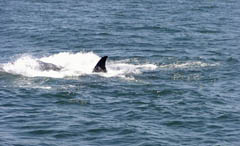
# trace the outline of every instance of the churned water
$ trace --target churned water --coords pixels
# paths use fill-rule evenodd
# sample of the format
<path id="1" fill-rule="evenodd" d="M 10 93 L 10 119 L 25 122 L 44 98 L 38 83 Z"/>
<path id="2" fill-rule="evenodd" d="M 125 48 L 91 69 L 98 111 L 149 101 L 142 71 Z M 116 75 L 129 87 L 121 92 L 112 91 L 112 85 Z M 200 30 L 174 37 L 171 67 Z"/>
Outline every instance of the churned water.
<path id="1" fill-rule="evenodd" d="M 180 145 L 201 146 L 235 146 L 240 145 L 240 57 L 240 8 L 240 1 L 234 0 L 138 0 L 109 0 L 105 1 L 95 0 L 0 0 L 0 146 L 7 146 L 160 146 L 176 146 Z M 107 63 L 107 73 L 92 73 L 93 68 L 102 56 L 109 56 Z M 39 61 L 55 64 L 64 68 L 60 71 L 44 70 L 39 69 Z"/>

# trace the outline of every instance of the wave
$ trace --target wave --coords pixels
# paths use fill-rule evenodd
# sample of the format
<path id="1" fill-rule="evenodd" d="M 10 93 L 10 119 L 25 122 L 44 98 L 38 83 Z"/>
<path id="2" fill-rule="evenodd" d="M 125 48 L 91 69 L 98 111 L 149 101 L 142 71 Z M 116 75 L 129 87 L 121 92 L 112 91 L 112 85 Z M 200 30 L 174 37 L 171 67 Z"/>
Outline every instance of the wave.
<path id="1" fill-rule="evenodd" d="M 37 58 L 33 56 L 24 54 L 17 58 L 16 60 L 2 64 L 0 64 L 1 70 L 8 73 L 21 75 L 29 77 L 43 77 L 62 78 L 72 76 L 79 76 L 86 75 L 97 74 L 104 77 L 121 77 L 126 78 L 127 75 L 132 74 L 139 74 L 145 71 L 152 70 L 156 70 L 157 66 L 153 64 L 141 64 L 137 65 L 119 61 L 114 61 L 108 60 L 106 67 L 107 67 L 108 73 L 92 73 L 92 71 L 97 62 L 99 61 L 100 57 L 96 54 L 92 52 L 82 52 L 74 53 L 64 52 L 54 54 L 50 56 L 40 57 L 42 58 Z M 41 70 L 39 66 L 39 61 L 41 61 L 63 67 L 63 69 L 59 71 L 52 71 L 54 70 L 45 71 Z"/>
<path id="2" fill-rule="evenodd" d="M 174 69 L 185 69 L 196 68 L 211 67 L 217 66 L 219 65 L 218 63 L 214 63 L 210 64 L 212 63 L 207 63 L 199 61 L 190 61 L 192 62 L 188 61 L 190 62 L 176 63 L 165 65 L 158 66 L 161 68 Z"/>

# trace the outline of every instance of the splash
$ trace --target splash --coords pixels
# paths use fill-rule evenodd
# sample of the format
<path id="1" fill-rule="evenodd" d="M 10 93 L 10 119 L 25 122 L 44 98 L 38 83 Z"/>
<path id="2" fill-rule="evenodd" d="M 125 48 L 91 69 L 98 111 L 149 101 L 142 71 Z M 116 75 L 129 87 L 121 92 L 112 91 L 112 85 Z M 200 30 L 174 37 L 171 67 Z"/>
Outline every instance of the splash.
<path id="1" fill-rule="evenodd" d="M 126 78 L 130 74 L 141 74 L 143 71 L 154 70 L 158 67 L 153 64 L 143 64 L 139 65 L 131 64 L 124 62 L 120 62 L 108 60 L 107 65 L 108 73 L 91 73 L 94 67 L 101 57 L 92 52 L 83 53 L 83 52 L 76 53 L 62 52 L 63 53 L 53 54 L 53 55 L 40 58 L 36 58 L 30 55 L 23 55 L 16 59 L 15 61 L 6 63 L 1 65 L 3 71 L 13 74 L 17 74 L 29 77 L 46 77 L 61 78 L 75 76 L 89 75 L 93 74 L 97 74 L 104 77 L 121 77 Z M 39 66 L 39 60 L 47 63 L 51 63 L 55 65 L 60 66 L 63 68 L 61 71 L 52 71 L 54 70 L 45 71 L 41 70 Z"/>

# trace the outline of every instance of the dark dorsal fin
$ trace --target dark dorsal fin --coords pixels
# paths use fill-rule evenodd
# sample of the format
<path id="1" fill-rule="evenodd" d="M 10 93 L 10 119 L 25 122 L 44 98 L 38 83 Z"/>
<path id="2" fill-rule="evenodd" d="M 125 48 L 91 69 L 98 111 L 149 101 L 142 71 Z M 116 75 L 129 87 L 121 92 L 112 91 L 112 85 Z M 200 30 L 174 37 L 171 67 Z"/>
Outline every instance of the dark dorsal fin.
<path id="1" fill-rule="evenodd" d="M 108 57 L 109 56 L 105 56 L 101 58 L 94 68 L 93 72 L 107 72 L 106 67 L 105 68 L 106 61 Z"/>

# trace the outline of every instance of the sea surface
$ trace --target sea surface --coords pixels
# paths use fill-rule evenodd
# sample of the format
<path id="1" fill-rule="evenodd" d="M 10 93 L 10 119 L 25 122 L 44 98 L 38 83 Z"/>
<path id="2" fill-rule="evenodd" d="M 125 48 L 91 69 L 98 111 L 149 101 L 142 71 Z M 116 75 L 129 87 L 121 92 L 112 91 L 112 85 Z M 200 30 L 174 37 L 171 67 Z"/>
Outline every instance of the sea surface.
<path id="1" fill-rule="evenodd" d="M 240 23 L 240 0 L 94 0 L 0 0 L 0 146 L 183 146 L 240 146 Z M 109 56 L 106 66 L 108 73 L 92 73 L 93 68 L 102 56 Z M 39 61 L 50 63 L 64 68 L 60 71 L 48 70 L 40 70 Z"/>

